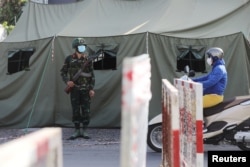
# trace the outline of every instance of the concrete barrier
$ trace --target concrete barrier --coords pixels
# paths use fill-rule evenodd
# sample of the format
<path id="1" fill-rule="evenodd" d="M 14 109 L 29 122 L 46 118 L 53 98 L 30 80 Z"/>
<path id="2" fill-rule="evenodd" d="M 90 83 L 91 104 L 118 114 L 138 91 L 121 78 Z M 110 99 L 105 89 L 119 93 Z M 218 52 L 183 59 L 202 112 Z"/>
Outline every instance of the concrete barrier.
<path id="1" fill-rule="evenodd" d="M 0 167 L 63 167 L 62 154 L 62 133 L 60 128 L 44 128 L 35 132 L 34 132 L 27 135 L 1 145 L 0 146 Z"/>
<path id="2" fill-rule="evenodd" d="M 149 55 L 146 54 L 138 56 L 124 59 L 123 66 L 122 91 L 122 123 L 121 146 L 121 167 L 146 167 L 146 162 L 147 142 L 146 144 L 147 136 L 149 101 L 151 98 L 150 84 L 151 70 Z"/>

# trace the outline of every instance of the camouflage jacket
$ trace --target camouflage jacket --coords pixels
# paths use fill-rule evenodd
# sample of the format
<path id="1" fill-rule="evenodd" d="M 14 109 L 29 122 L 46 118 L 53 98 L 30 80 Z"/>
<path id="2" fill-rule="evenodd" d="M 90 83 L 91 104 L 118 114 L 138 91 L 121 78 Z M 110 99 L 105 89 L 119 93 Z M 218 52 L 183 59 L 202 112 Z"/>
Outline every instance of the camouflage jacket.
<path id="1" fill-rule="evenodd" d="M 61 70 L 61 75 L 64 82 L 66 83 L 71 80 L 72 82 L 74 75 L 80 70 L 78 69 L 83 68 L 83 71 L 82 71 L 84 75 L 79 76 L 79 77 L 75 82 L 74 80 L 75 85 L 84 89 L 88 89 L 91 90 L 94 88 L 95 82 L 95 78 L 92 61 L 91 61 L 83 67 L 83 64 L 89 59 L 81 57 L 79 60 L 77 56 L 75 53 L 72 55 L 70 55 L 66 57 L 64 64 Z"/>

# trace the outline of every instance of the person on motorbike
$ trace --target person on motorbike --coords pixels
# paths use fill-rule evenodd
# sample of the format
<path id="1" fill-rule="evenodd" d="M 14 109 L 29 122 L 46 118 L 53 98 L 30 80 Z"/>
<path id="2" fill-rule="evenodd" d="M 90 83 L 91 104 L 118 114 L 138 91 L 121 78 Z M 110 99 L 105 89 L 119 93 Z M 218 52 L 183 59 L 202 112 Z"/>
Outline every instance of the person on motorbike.
<path id="1" fill-rule="evenodd" d="M 223 60 L 224 53 L 222 49 L 217 47 L 209 48 L 206 52 L 207 61 L 208 65 L 212 66 L 211 70 L 207 75 L 191 79 L 195 82 L 200 82 L 203 86 L 203 108 L 206 108 L 214 106 L 222 102 L 224 98 L 224 92 L 226 88 L 228 79 L 227 72 L 224 59 Z"/>
<path id="2" fill-rule="evenodd" d="M 217 47 L 212 47 L 214 48 L 211 48 L 206 51 L 207 61 L 208 65 L 213 67 L 212 68 L 211 70 L 207 75 L 191 79 L 195 82 L 200 82 L 203 86 L 203 108 L 206 108 L 214 106 L 222 102 L 224 98 L 224 92 L 226 88 L 227 84 L 228 77 L 224 59 L 223 60 L 224 53 L 222 49 Z M 208 132 L 204 121 L 203 126 L 203 133 Z"/>

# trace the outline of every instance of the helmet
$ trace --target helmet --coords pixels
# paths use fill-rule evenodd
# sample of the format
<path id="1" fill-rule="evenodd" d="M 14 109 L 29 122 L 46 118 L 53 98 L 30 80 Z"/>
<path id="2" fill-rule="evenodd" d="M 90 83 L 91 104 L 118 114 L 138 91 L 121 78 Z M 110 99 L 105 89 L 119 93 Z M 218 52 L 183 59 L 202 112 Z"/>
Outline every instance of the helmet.
<path id="1" fill-rule="evenodd" d="M 86 45 L 85 40 L 82 38 L 75 38 L 72 43 L 72 48 L 76 49 L 78 47 L 76 46 L 82 45 Z"/>
<path id="2" fill-rule="evenodd" d="M 219 59 L 222 59 L 224 55 L 224 53 L 222 49 L 217 47 L 213 47 L 213 48 L 208 49 L 206 52 L 207 57 L 210 58 L 211 57 L 213 61 L 214 62 Z"/>

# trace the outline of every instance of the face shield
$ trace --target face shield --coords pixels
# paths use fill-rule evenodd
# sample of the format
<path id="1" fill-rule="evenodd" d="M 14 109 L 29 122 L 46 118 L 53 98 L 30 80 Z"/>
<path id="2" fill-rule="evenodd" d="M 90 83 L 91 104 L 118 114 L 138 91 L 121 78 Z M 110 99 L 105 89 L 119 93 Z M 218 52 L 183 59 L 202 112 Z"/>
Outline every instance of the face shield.
<path id="1" fill-rule="evenodd" d="M 86 49 L 86 46 L 84 45 L 81 45 L 77 46 L 77 52 L 82 53 L 84 53 Z"/>

